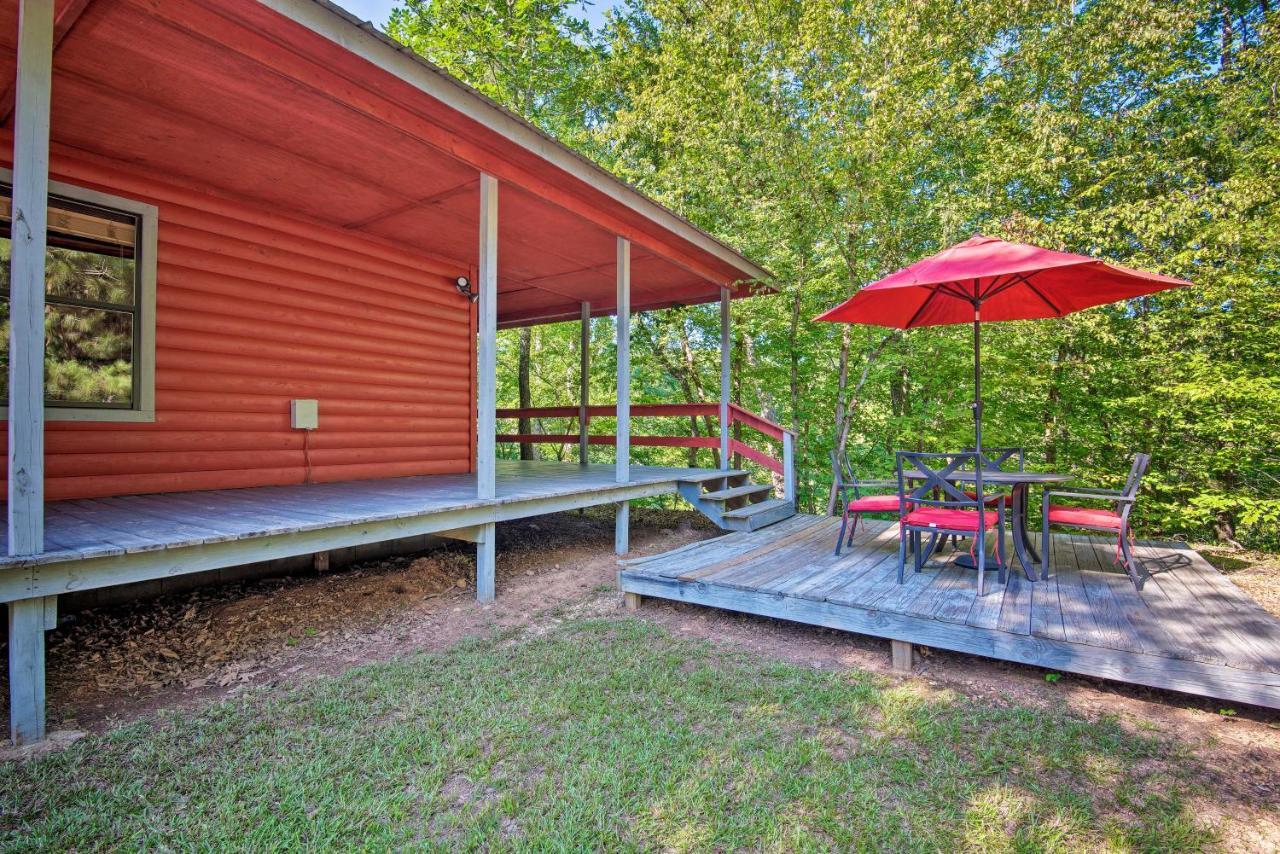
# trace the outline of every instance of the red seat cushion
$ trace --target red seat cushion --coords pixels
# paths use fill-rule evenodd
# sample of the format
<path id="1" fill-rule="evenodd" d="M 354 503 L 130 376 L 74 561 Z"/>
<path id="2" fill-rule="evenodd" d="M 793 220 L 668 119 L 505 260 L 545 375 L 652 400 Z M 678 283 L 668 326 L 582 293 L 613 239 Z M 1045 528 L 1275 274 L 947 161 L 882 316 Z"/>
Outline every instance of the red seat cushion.
<path id="1" fill-rule="evenodd" d="M 1008 507 L 1011 500 L 1011 495 L 998 493 L 996 494 L 987 494 L 985 498 L 985 504 L 989 506 L 995 506 L 1002 502 Z M 965 494 L 967 497 L 976 501 L 977 497 L 976 492 L 966 492 Z"/>
<path id="2" fill-rule="evenodd" d="M 938 508 L 921 508 L 908 513 L 902 520 L 908 525 L 918 527 L 933 527 L 950 530 L 973 531 L 978 530 L 978 512 L 973 510 Z M 994 513 L 983 513 L 985 526 L 988 530 L 998 525 L 999 517 Z"/>
<path id="3" fill-rule="evenodd" d="M 1049 520 L 1051 524 L 1086 526 L 1118 530 L 1121 526 L 1121 519 L 1119 515 L 1111 510 L 1072 506 L 1061 506 L 1051 505 L 1049 509 Z"/>
<path id="4" fill-rule="evenodd" d="M 869 513 L 898 512 L 900 508 L 898 495 L 872 495 L 862 497 L 849 502 L 847 510 L 851 513 Z"/>

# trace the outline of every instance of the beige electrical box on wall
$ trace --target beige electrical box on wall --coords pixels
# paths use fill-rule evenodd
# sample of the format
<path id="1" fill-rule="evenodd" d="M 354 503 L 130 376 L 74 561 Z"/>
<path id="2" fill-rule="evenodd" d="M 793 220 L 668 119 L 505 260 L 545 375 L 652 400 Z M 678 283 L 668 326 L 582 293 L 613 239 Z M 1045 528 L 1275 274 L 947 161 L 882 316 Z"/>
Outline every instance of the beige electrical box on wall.
<path id="1" fill-rule="evenodd" d="M 293 429 L 312 430 L 318 429 L 318 401 L 314 399 L 295 399 L 290 402 L 291 425 Z"/>

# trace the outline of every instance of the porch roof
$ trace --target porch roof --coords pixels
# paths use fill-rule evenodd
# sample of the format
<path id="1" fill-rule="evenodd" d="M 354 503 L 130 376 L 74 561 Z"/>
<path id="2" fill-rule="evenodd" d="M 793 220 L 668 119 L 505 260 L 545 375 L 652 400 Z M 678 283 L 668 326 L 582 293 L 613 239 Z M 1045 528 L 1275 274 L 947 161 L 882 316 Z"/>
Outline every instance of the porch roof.
<path id="1" fill-rule="evenodd" d="M 56 24 L 51 138 L 55 178 L 60 155 L 124 168 L 194 191 L 241 200 L 416 252 L 444 278 L 475 274 L 478 220 L 478 177 L 482 171 L 499 179 L 498 321 L 504 327 L 576 318 L 585 300 L 597 315 L 615 311 L 615 235 L 632 241 L 632 309 L 641 310 L 716 300 L 724 286 L 740 297 L 752 292 L 744 283 L 769 276 L 760 266 L 327 0 L 227 0 L 212 5 L 192 0 L 58 0 Z M 17 2 L 0 1 L 0 118 L 12 120 Z"/>

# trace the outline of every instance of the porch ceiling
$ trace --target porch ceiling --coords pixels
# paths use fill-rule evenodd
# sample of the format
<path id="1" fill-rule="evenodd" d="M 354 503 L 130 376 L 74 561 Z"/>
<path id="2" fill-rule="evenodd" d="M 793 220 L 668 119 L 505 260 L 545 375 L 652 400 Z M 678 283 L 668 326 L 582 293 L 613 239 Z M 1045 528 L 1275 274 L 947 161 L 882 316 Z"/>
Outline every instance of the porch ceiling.
<path id="1" fill-rule="evenodd" d="M 747 287 L 734 284 L 763 275 L 763 270 L 430 67 L 407 57 L 320 0 L 59 0 L 52 107 L 53 152 L 117 162 L 165 180 L 356 232 L 438 258 L 442 268 L 473 276 L 477 249 L 478 175 L 482 169 L 499 178 L 499 324 L 509 326 L 578 317 L 580 301 L 590 301 L 596 314 L 612 313 L 615 303 L 615 234 L 632 239 L 632 306 L 635 311 L 718 299 L 722 285 L 746 296 Z M 11 126 L 18 0 L 0 0 L 0 117 Z"/>

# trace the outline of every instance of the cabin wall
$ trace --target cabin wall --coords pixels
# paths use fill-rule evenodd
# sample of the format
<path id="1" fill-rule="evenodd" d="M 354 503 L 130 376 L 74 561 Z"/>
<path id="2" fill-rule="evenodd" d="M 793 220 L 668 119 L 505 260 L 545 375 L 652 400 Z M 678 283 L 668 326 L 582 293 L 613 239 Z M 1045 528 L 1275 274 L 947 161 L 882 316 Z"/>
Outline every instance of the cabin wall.
<path id="1" fill-rule="evenodd" d="M 54 152 L 51 178 L 155 205 L 159 208 L 156 300 L 155 423 L 46 422 L 46 495 L 49 500 L 130 494 L 290 484 L 470 471 L 474 458 L 474 310 L 435 261 L 377 239 L 250 206 L 116 166 Z M 290 428 L 290 399 L 315 397 L 319 402 L 319 429 L 308 434 Z"/>

